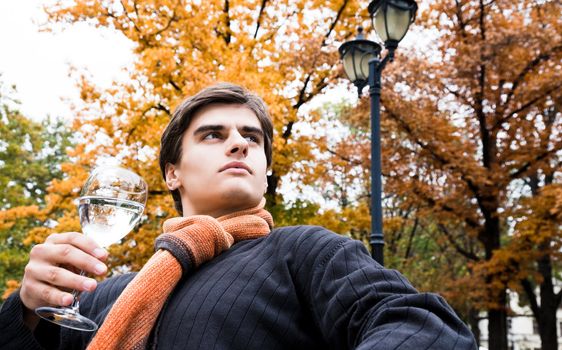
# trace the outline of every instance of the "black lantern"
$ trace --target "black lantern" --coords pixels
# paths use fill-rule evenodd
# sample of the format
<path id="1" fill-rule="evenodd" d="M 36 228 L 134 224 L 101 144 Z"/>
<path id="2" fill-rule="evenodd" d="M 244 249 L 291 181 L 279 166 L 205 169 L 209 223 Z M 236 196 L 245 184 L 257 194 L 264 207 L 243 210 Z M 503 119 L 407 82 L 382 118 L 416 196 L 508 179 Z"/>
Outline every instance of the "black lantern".
<path id="1" fill-rule="evenodd" d="M 356 40 L 353 40 L 346 42 L 340 46 L 339 51 L 343 64 L 344 70 L 347 76 L 357 87 L 360 95 L 363 87 L 367 85 L 369 74 L 369 61 L 379 56 L 381 51 L 381 46 L 378 44 L 369 40 L 364 39 L 362 32 L 363 28 L 359 26 Z"/>
<path id="2" fill-rule="evenodd" d="M 371 16 L 373 22 L 373 26 L 381 40 L 384 42 L 387 49 L 395 49 L 406 34 L 409 28 L 410 24 L 414 22 L 416 14 L 418 8 L 417 3 L 413 0 L 374 0 L 368 5 L 368 10 Z"/>

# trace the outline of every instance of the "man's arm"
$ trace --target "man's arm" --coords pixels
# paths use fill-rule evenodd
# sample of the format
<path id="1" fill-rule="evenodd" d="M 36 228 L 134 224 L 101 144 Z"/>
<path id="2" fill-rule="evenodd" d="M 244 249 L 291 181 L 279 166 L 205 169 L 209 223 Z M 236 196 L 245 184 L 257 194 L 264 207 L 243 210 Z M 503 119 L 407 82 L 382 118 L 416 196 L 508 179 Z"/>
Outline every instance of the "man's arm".
<path id="1" fill-rule="evenodd" d="M 0 310 L 0 349 L 28 349 L 32 350 L 37 349 L 43 349 L 36 340 L 31 329 L 24 323 L 24 316 L 26 309 L 19 297 L 19 290 L 15 292 L 5 301 Z"/>
<path id="2" fill-rule="evenodd" d="M 73 297 L 68 291 L 73 289 L 80 291 L 93 291 L 97 285 L 96 280 L 74 273 L 76 269 L 99 275 L 105 275 L 107 268 L 103 262 L 107 257 L 107 252 L 99 247 L 92 239 L 75 232 L 58 234 L 51 234 L 44 243 L 35 245 L 30 252 L 30 259 L 25 268 L 21 289 L 9 297 L 3 305 L 0 311 L 0 349 L 32 349 L 44 347 L 51 348 L 54 344 L 58 344 L 58 326 L 53 333 L 53 326 L 44 321 L 40 321 L 34 311 L 37 307 L 49 305 L 67 306 L 72 303 Z"/>
<path id="3" fill-rule="evenodd" d="M 403 276 L 396 271 L 385 269 L 373 260 L 360 242 L 342 238 L 338 244 L 330 248 L 324 257 L 318 259 L 313 271 L 308 291 L 310 306 L 313 311 L 314 318 L 327 341 L 336 348 L 365 349 L 417 349 L 476 349 L 476 343 L 470 331 L 441 297 L 434 294 L 418 293 Z"/>

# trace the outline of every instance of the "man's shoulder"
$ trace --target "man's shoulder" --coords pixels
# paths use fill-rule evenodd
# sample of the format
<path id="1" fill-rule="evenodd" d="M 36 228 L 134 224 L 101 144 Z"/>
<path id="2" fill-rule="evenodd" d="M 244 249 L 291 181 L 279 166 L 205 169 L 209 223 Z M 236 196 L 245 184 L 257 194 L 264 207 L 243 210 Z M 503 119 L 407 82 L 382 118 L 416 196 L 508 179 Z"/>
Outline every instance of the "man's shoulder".
<path id="1" fill-rule="evenodd" d="M 295 226 L 288 226 L 278 227 L 272 230 L 271 235 L 277 237 L 281 237 L 287 239 L 312 238 L 320 239 L 345 240 L 350 238 L 340 235 L 325 228 L 321 226 L 307 225 L 297 225 Z"/>
<path id="2" fill-rule="evenodd" d="M 302 252 L 315 253 L 320 253 L 333 250 L 348 244 L 356 244 L 357 242 L 346 236 L 335 233 L 321 226 L 301 225 L 296 226 L 288 226 L 275 228 L 265 240 L 270 242 L 279 247 L 283 246 L 288 247 L 292 250 L 296 249 Z"/>

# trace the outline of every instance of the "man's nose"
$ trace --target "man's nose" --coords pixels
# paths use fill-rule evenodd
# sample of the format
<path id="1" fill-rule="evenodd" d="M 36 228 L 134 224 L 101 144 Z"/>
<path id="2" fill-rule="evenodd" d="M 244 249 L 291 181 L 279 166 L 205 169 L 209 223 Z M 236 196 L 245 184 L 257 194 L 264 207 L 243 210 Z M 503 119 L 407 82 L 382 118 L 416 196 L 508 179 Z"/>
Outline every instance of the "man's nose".
<path id="1" fill-rule="evenodd" d="M 234 155 L 239 154 L 242 156 L 246 157 L 248 153 L 249 144 L 245 137 L 243 137 L 240 133 L 236 132 L 234 132 L 231 136 L 232 140 L 230 144 L 229 143 L 228 152 L 226 152 L 230 155 Z"/>

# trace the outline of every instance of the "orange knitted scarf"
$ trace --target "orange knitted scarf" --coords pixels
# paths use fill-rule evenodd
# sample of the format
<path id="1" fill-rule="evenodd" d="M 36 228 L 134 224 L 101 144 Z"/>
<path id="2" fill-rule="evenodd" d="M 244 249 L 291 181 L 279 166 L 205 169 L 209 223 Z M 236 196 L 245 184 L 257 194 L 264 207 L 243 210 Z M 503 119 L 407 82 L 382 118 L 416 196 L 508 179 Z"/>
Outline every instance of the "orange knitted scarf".
<path id="1" fill-rule="evenodd" d="M 183 274 L 190 272 L 206 261 L 211 259 L 230 247 L 234 242 L 261 237 L 269 233 L 274 224 L 270 213 L 264 209 L 265 199 L 257 207 L 217 218 L 201 215 L 173 218 L 165 221 L 163 227 L 164 233 L 158 237 L 155 244 L 157 251 L 128 285 L 116 301 L 102 325 L 88 347 L 89 350 L 106 349 L 145 349 L 150 333 L 165 301 L 173 290 Z"/>

